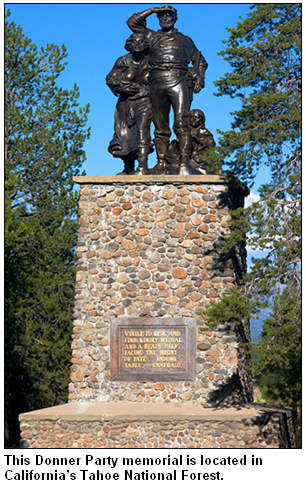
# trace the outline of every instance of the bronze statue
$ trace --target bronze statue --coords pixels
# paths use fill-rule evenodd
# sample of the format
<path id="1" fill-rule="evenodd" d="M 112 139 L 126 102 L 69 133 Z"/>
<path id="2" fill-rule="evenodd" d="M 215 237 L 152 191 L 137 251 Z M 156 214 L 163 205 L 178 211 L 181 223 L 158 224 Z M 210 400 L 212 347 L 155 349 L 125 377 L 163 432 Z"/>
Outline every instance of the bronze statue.
<path id="1" fill-rule="evenodd" d="M 179 174 L 191 174 L 190 160 L 192 148 L 192 144 L 188 121 L 188 115 L 191 104 L 193 92 L 198 93 L 204 86 L 204 76 L 208 65 L 203 56 L 190 38 L 180 33 L 174 26 L 177 19 L 177 10 L 169 5 L 162 7 L 154 7 L 133 15 L 126 22 L 133 32 L 142 33 L 146 35 L 149 43 L 148 60 L 150 68 L 149 80 L 155 135 L 154 143 L 156 150 L 158 163 L 152 171 L 156 173 L 165 173 L 166 167 L 166 162 L 165 158 L 168 152 L 171 132 L 169 125 L 169 113 L 172 106 L 174 112 L 174 131 L 177 137 L 179 152 Z M 146 18 L 155 13 L 158 17 L 161 29 L 156 32 L 146 27 Z M 191 61 L 194 68 L 188 68 Z"/>
<path id="2" fill-rule="evenodd" d="M 138 168 L 136 172 L 143 174 L 147 171 L 148 154 L 153 151 L 153 143 L 150 136 L 150 126 L 152 119 L 152 114 L 148 81 L 149 69 L 147 52 L 149 45 L 148 39 L 144 33 L 134 33 L 127 40 L 125 46 L 129 53 L 119 58 L 116 62 L 113 68 L 106 78 L 106 82 L 114 94 L 119 97 L 116 107 L 115 116 L 114 136 L 109 145 L 108 150 L 114 157 L 118 157 L 122 159 L 124 163 L 124 168 L 122 174 L 132 174 L 135 170 L 135 161 L 138 160 L 139 164 Z"/>

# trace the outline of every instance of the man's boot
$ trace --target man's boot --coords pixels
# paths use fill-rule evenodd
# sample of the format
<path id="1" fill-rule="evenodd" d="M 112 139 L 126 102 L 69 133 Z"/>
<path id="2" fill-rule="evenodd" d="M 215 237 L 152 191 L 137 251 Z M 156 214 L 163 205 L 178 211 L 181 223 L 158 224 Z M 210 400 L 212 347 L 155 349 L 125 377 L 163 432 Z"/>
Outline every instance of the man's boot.
<path id="1" fill-rule="evenodd" d="M 179 171 L 179 175 L 193 175 L 194 173 L 192 169 L 189 164 L 189 159 L 187 158 L 182 157 L 180 164 Z"/>
<path id="2" fill-rule="evenodd" d="M 168 140 L 166 141 L 158 139 L 154 139 L 154 143 L 156 151 L 157 157 L 157 162 L 156 166 L 152 169 L 153 172 L 157 174 L 165 174 L 166 165 L 165 156 L 167 155 L 169 148 L 169 144 Z"/>
<path id="3" fill-rule="evenodd" d="M 137 159 L 139 164 L 137 169 L 136 172 L 137 174 L 141 174 L 143 175 L 147 173 L 148 167 L 148 149 L 144 147 L 141 147 L 138 151 L 138 159 Z"/>
<path id="4" fill-rule="evenodd" d="M 189 132 L 182 132 L 177 135 L 178 139 L 179 147 L 179 158 L 180 162 L 179 173 L 181 175 L 192 175 L 193 173 L 191 166 L 190 168 L 190 163 L 192 148 L 191 137 Z"/>
<path id="5" fill-rule="evenodd" d="M 124 168 L 122 172 L 121 172 L 116 175 L 128 175 L 133 174 L 135 169 L 134 170 L 135 158 L 135 154 L 130 154 L 123 157 Z"/>

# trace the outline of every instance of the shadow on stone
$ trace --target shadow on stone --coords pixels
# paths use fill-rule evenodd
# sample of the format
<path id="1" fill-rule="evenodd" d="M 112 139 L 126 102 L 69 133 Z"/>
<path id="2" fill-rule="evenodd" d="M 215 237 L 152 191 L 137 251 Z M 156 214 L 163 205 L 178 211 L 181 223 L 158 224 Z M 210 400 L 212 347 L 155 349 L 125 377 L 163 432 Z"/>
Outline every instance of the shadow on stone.
<path id="1" fill-rule="evenodd" d="M 210 406 L 221 407 L 226 407 L 239 406 L 244 404 L 249 401 L 252 401 L 252 397 L 246 394 L 246 390 L 242 383 L 241 379 L 238 372 L 235 372 L 224 382 L 216 389 L 212 391 L 207 400 L 207 402 Z"/>
<path id="2" fill-rule="evenodd" d="M 268 446 L 272 447 L 278 441 L 278 448 L 286 449 L 295 448 L 295 431 L 296 411 L 273 406 L 271 407 L 260 404 L 261 405 L 252 404 L 253 407 L 258 407 L 260 414 L 256 417 L 251 419 L 253 425 L 258 426 L 261 431 L 261 438 Z"/>

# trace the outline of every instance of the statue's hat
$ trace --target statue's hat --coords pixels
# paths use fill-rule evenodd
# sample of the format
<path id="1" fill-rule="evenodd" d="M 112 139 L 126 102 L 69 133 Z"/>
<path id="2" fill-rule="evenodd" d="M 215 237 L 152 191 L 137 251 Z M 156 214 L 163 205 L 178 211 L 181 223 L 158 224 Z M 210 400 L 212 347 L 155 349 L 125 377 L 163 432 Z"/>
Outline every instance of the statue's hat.
<path id="1" fill-rule="evenodd" d="M 176 18 L 177 16 L 177 11 L 174 7 L 170 6 L 165 6 L 157 13 L 157 17 L 161 17 L 162 16 L 167 12 L 171 12 Z"/>

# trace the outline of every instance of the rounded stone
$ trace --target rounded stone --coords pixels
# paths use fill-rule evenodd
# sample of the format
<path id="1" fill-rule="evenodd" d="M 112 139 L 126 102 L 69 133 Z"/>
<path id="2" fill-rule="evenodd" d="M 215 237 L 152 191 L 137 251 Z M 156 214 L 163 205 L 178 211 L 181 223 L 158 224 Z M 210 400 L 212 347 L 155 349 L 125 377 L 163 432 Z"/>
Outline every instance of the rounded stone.
<path id="1" fill-rule="evenodd" d="M 143 201 L 149 202 L 153 202 L 153 198 L 154 199 L 152 194 L 150 192 L 146 191 L 147 192 L 144 192 L 142 197 Z"/>
<path id="2" fill-rule="evenodd" d="M 137 273 L 138 277 L 142 280 L 148 279 L 150 276 L 150 272 L 147 270 L 143 269 L 141 270 Z"/>
<path id="3" fill-rule="evenodd" d="M 128 282 L 129 280 L 129 276 L 124 273 L 117 275 L 117 280 L 118 282 L 123 284 Z"/>
<path id="4" fill-rule="evenodd" d="M 147 256 L 150 261 L 154 263 L 158 263 L 161 259 L 161 255 L 157 252 L 156 251 L 148 250 L 147 252 Z"/>
<path id="5" fill-rule="evenodd" d="M 176 195 L 176 191 L 174 190 L 163 190 L 161 194 L 162 198 L 167 199 L 173 199 Z"/>
<path id="6" fill-rule="evenodd" d="M 192 215 L 191 214 L 190 220 L 191 218 L 192 223 L 196 226 L 200 225 L 202 222 L 202 217 L 196 213 Z"/>
<path id="7" fill-rule="evenodd" d="M 215 222 L 219 221 L 218 220 L 217 216 L 216 216 L 212 214 L 208 214 L 204 216 L 204 221 Z"/>
<path id="8" fill-rule="evenodd" d="M 173 277 L 176 279 L 182 279 L 186 278 L 187 274 L 186 270 L 185 270 L 181 268 L 175 268 L 173 271 Z"/>
<path id="9" fill-rule="evenodd" d="M 70 377 L 71 377 L 71 381 L 76 382 L 82 382 L 84 379 L 84 375 L 80 373 L 72 373 Z"/>
<path id="10" fill-rule="evenodd" d="M 100 256 L 102 259 L 110 259 L 112 257 L 111 253 L 110 253 L 106 251 L 105 251 L 101 253 Z"/>
<path id="11" fill-rule="evenodd" d="M 204 203 L 202 200 L 198 199 L 196 200 L 195 200 L 192 202 L 193 206 L 197 207 L 201 207 L 205 204 Z"/>
<path id="12" fill-rule="evenodd" d="M 125 228 L 126 228 L 127 224 L 122 221 L 114 221 L 112 224 L 112 226 L 119 230 Z"/>
<path id="13" fill-rule="evenodd" d="M 179 288 L 181 284 L 181 282 L 180 281 L 176 279 L 172 279 L 172 281 L 171 279 L 169 283 L 170 287 L 170 288 L 175 289 Z"/>
<path id="14" fill-rule="evenodd" d="M 129 240 L 125 240 L 122 244 L 122 249 L 127 250 L 133 250 L 135 248 L 135 244 L 131 241 Z"/>
<path id="15" fill-rule="evenodd" d="M 155 390 L 163 391 L 165 388 L 164 384 L 160 383 L 157 383 L 154 388 L 155 388 Z"/>
<path id="16" fill-rule="evenodd" d="M 203 298 L 203 297 L 200 293 L 196 292 L 192 292 L 189 294 L 189 298 L 193 301 L 197 302 Z"/>
<path id="17" fill-rule="evenodd" d="M 136 234 L 141 236 L 145 236 L 149 234 L 149 230 L 146 228 L 140 228 L 135 231 Z"/>
<path id="18" fill-rule="evenodd" d="M 194 212 L 195 214 L 195 210 L 192 206 L 188 205 L 187 205 L 186 211 L 186 215 L 189 216 L 191 216 Z"/>
<path id="19" fill-rule="evenodd" d="M 136 290 L 136 286 L 134 284 L 130 283 L 128 284 L 127 284 L 125 288 L 126 288 L 126 290 L 130 292 L 134 292 Z"/>
<path id="20" fill-rule="evenodd" d="M 168 212 L 164 211 L 161 212 L 156 215 L 156 221 L 159 222 L 164 221 L 170 218 L 170 214 Z"/>
<path id="21" fill-rule="evenodd" d="M 192 247 L 194 243 L 193 242 L 191 239 L 186 239 L 188 240 L 184 240 L 181 244 L 181 246 L 185 247 L 183 248 L 188 248 Z"/>

